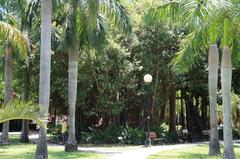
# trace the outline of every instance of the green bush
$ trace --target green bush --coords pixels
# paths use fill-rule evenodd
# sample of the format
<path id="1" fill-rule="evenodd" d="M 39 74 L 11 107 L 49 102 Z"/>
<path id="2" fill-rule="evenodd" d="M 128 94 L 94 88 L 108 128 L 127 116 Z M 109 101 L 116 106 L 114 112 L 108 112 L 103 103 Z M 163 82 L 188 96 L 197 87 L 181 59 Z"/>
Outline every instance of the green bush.
<path id="1" fill-rule="evenodd" d="M 47 133 L 51 134 L 50 135 L 50 140 L 55 143 L 59 143 L 61 139 L 61 131 L 62 125 L 60 124 L 55 125 L 57 126 L 51 125 L 49 126 L 47 130 Z"/>
<path id="2" fill-rule="evenodd" d="M 168 132 L 168 126 L 166 124 L 162 124 L 159 126 L 157 126 L 153 128 L 153 131 L 156 132 L 157 136 L 160 138 L 165 138 Z"/>
<path id="3" fill-rule="evenodd" d="M 158 138 L 163 138 L 162 142 L 165 143 L 176 143 L 177 141 L 177 137 L 178 139 L 177 133 L 169 133 L 168 130 L 168 125 L 167 125 L 164 123 L 160 125 L 161 126 L 155 127 L 153 129 L 153 131 L 156 132 Z"/>
<path id="4" fill-rule="evenodd" d="M 145 139 L 145 134 L 144 130 L 140 128 L 136 128 L 116 126 L 113 126 L 109 127 L 105 128 L 107 129 L 103 129 L 89 128 L 90 131 L 88 132 L 82 132 L 81 135 L 81 141 L 82 143 L 101 144 L 117 144 L 121 143 L 128 144 L 143 144 Z"/>
<path id="5" fill-rule="evenodd" d="M 56 126 L 52 125 L 48 127 L 47 132 L 48 133 L 52 135 L 56 135 L 61 134 L 61 130 L 62 126 L 61 124 L 57 124 Z"/>

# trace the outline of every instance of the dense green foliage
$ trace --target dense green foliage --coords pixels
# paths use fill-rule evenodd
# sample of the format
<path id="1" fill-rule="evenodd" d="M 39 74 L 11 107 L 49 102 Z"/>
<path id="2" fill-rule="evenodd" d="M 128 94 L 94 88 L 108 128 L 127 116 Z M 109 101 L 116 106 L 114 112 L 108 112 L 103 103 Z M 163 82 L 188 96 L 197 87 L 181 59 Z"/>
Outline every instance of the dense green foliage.
<path id="1" fill-rule="evenodd" d="M 221 8 L 225 3 L 216 2 L 213 6 L 221 9 L 219 15 L 211 14 L 204 8 L 206 1 L 183 1 L 191 4 L 186 6 L 186 12 L 181 12 L 185 20 L 178 17 L 163 17 L 169 14 L 173 15 L 180 9 L 178 3 L 171 2 L 175 10 L 171 10 L 164 1 L 133 0 L 132 2 L 126 1 L 109 1 L 116 12 L 112 9 L 108 10 L 104 0 L 99 7 L 92 2 L 84 3 L 73 9 L 73 1 L 53 0 L 51 80 L 49 116 L 55 119 L 59 116 L 68 115 L 69 108 L 68 99 L 68 66 L 69 62 L 68 55 L 76 44 L 79 48 L 78 72 L 77 83 L 76 122 L 76 135 L 79 143 L 90 143 L 99 144 L 110 143 L 143 144 L 146 138 L 147 124 L 147 94 L 152 98 L 150 126 L 151 131 L 156 132 L 158 137 L 163 138 L 165 143 L 181 141 L 175 130 L 172 131 L 168 128 L 171 124 L 170 119 L 178 122 L 173 126 L 178 130 L 187 129 L 192 138 L 201 140 L 202 130 L 210 129 L 209 120 L 209 106 L 207 70 L 208 66 L 208 44 L 213 41 L 217 43 L 220 54 L 222 53 L 223 29 L 222 13 L 230 6 Z M 39 96 L 40 45 L 40 0 L 31 0 L 33 1 L 0 2 L 0 7 L 4 9 L 0 11 L 0 49 L 2 53 L 0 61 L 0 89 L 4 90 L 4 51 L 6 39 L 11 42 L 14 48 L 14 69 L 13 89 L 16 94 L 15 98 L 22 99 L 27 89 L 28 99 L 37 103 Z M 233 89 L 235 93 L 232 101 L 233 109 L 232 113 L 234 126 L 234 136 L 238 137 L 240 124 L 239 95 L 240 91 L 239 82 L 239 22 L 236 14 L 233 24 L 232 29 L 236 34 L 231 33 L 230 44 L 233 57 Z M 222 106 L 221 91 L 219 91 L 218 105 L 218 124 L 222 125 Z M 54 135 L 60 134 L 60 124 L 54 122 L 48 131 Z M 144 74 L 150 74 L 154 77 L 152 83 L 146 85 L 143 80 Z M 17 57 L 19 52 L 24 57 L 29 56 L 25 59 Z M 167 12 L 156 12 L 161 8 L 166 9 Z M 4 100 L 4 94 L 0 92 L 0 100 Z M 235 15 L 237 7 L 230 13 Z M 171 115 L 171 108 L 175 109 Z M 125 10 L 127 14 L 122 14 Z M 126 19 L 121 22 L 121 18 Z M 120 142 L 118 136 L 122 138 Z"/>

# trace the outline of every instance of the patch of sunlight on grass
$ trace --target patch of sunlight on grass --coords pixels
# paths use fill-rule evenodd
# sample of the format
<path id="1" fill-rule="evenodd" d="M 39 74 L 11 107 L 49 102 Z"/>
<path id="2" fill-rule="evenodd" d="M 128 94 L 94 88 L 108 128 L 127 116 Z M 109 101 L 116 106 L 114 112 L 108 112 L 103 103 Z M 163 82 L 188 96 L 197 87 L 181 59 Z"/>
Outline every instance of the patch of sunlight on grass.
<path id="1" fill-rule="evenodd" d="M 221 155 L 213 157 L 208 156 L 208 145 L 198 145 L 200 146 L 195 146 L 187 148 L 176 150 L 172 150 L 162 151 L 157 154 L 151 156 L 147 159 L 222 159 L 222 157 Z M 236 146 L 234 150 L 235 150 L 236 156 L 236 158 L 240 158 L 240 147 L 238 146 Z M 221 151 L 223 151 L 222 148 Z"/>
<path id="2" fill-rule="evenodd" d="M 30 144 L 16 144 L 18 145 L 11 144 L 13 145 L 4 146 L 0 146 L 0 159 L 33 159 L 36 147 L 36 145 Z M 67 159 L 65 158 L 72 159 L 103 159 L 104 157 L 104 155 L 97 154 L 93 153 L 85 152 L 78 152 L 70 153 L 64 152 L 64 148 L 62 147 L 53 146 L 49 146 L 49 159 Z"/>
<path id="3" fill-rule="evenodd" d="M 35 152 L 36 148 L 36 145 L 32 144 L 23 144 L 19 143 L 19 135 L 11 135 L 11 144 L 6 146 L 0 145 L 0 159 L 33 159 L 34 157 Z M 78 152 L 70 153 L 64 152 L 64 148 L 63 147 L 55 146 L 50 146 L 48 147 L 49 151 L 48 153 L 49 155 L 49 159 L 101 159 L 106 158 L 106 155 L 99 154 L 87 152 Z"/>

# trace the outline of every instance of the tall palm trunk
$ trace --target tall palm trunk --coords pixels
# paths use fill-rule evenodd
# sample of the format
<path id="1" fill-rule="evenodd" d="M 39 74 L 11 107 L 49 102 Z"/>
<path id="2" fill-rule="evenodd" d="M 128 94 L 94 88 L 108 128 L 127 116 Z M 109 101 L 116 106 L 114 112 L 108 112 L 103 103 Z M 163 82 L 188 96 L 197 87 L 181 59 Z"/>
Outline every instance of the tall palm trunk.
<path id="1" fill-rule="evenodd" d="M 12 69 L 13 61 L 12 56 L 13 50 L 11 46 L 9 45 L 6 49 L 5 66 L 4 79 L 5 77 L 4 88 L 5 86 L 4 97 L 4 105 L 6 105 L 12 98 Z M 5 122 L 4 121 L 2 130 L 1 143 L 3 144 L 7 144 L 11 143 L 9 141 L 9 122 Z"/>
<path id="2" fill-rule="evenodd" d="M 46 120 L 48 112 L 49 105 L 50 87 L 50 82 L 51 52 L 51 24 L 52 4 L 52 0 L 42 0 L 41 3 L 41 43 L 40 54 L 41 52 L 40 59 L 40 71 L 39 92 L 39 102 L 40 108 L 39 117 Z M 45 128 L 41 126 L 39 132 L 39 139 L 35 156 L 36 159 L 47 159 L 48 157 L 46 138 L 46 130 Z"/>
<path id="3" fill-rule="evenodd" d="M 208 61 L 209 65 L 209 72 L 208 76 L 209 88 L 210 108 L 210 123 L 211 131 L 210 140 L 209 151 L 209 155 L 216 155 L 220 154 L 220 147 L 218 131 L 217 120 L 217 92 L 218 74 L 218 64 L 219 58 L 217 45 L 210 45 L 209 52 L 209 57 Z"/>
<path id="4" fill-rule="evenodd" d="M 175 134 L 176 132 L 176 88 L 174 84 L 173 83 L 170 87 L 169 98 L 169 107 L 170 111 L 168 112 L 170 112 L 169 123 L 169 132 Z"/>
<path id="5" fill-rule="evenodd" d="M 29 78 L 28 67 L 26 67 L 24 71 L 25 75 L 24 73 L 24 79 L 23 83 L 24 81 L 23 88 L 23 100 L 26 101 L 28 100 L 29 94 L 29 88 L 28 86 L 29 82 Z M 20 142 L 25 143 L 29 143 L 29 139 L 28 135 L 29 127 L 28 122 L 29 124 L 28 120 L 23 120 L 22 123 L 22 128 L 21 133 Z"/>
<path id="6" fill-rule="evenodd" d="M 78 51 L 79 51 L 78 47 L 75 46 L 69 53 L 69 57 L 68 82 L 68 91 L 69 109 L 69 127 L 68 136 L 68 140 L 65 146 L 65 151 L 70 152 L 78 151 L 77 150 L 77 143 L 75 135 L 75 112 L 76 106 L 77 88 L 78 69 Z"/>
<path id="7" fill-rule="evenodd" d="M 232 72 L 232 67 L 230 50 L 228 46 L 229 40 L 228 41 L 229 36 L 230 24 L 230 20 L 226 17 L 224 20 L 224 45 L 222 57 L 221 68 L 221 83 L 222 87 L 223 107 L 223 118 L 224 130 L 224 148 L 223 159 L 235 159 L 236 157 L 234 152 L 233 143 L 232 129 L 231 110 L 231 95 L 230 97 L 231 92 Z"/>

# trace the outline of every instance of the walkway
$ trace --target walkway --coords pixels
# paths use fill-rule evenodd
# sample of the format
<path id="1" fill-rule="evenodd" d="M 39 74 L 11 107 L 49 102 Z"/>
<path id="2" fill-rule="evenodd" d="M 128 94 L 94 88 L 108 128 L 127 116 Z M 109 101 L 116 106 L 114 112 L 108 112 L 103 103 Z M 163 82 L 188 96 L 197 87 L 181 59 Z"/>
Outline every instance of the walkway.
<path id="1" fill-rule="evenodd" d="M 134 158 L 141 159 L 145 159 L 150 156 L 159 152 L 167 150 L 171 150 L 180 149 L 197 145 L 199 144 L 178 144 L 176 145 L 163 145 L 159 146 L 145 147 L 141 147 L 141 148 L 129 151 L 118 154 L 116 154 L 108 158 L 109 159 L 129 159 Z M 203 144 L 202 142 L 201 144 Z"/>
<path id="2" fill-rule="evenodd" d="M 129 159 L 134 158 L 141 159 L 145 159 L 150 156 L 162 151 L 170 150 L 181 149 L 194 146 L 208 144 L 208 142 L 202 142 L 198 143 L 190 143 L 171 145 L 162 145 L 149 147 L 139 146 L 122 146 L 116 147 L 93 147 L 79 146 L 78 149 L 80 151 L 91 152 L 95 153 L 108 154 L 109 157 L 106 159 Z M 32 143 L 36 143 L 38 139 L 38 134 L 30 134 L 29 137 Z M 52 146 L 56 146 L 64 148 L 64 145 L 54 144 L 50 143 L 47 145 Z M 235 140 L 235 145 L 239 145 L 240 147 L 240 142 L 239 140 Z M 222 141 L 221 144 L 223 144 Z"/>
<path id="3" fill-rule="evenodd" d="M 106 158 L 109 159 L 127 159 L 134 158 L 141 159 L 145 159 L 151 155 L 155 154 L 162 151 L 171 150 L 180 149 L 193 146 L 199 145 L 206 144 L 206 142 L 202 142 L 200 143 L 189 143 L 185 144 L 167 145 L 163 145 L 147 147 L 141 146 L 132 146 L 112 147 L 93 147 L 79 146 L 78 149 L 80 151 L 90 152 L 97 153 L 105 154 L 109 154 L 110 157 Z M 38 134 L 33 134 L 29 136 L 29 137 L 32 142 L 36 143 L 36 142 L 38 138 Z M 50 143 L 49 146 L 57 146 L 64 147 L 63 145 L 53 144 Z"/>

